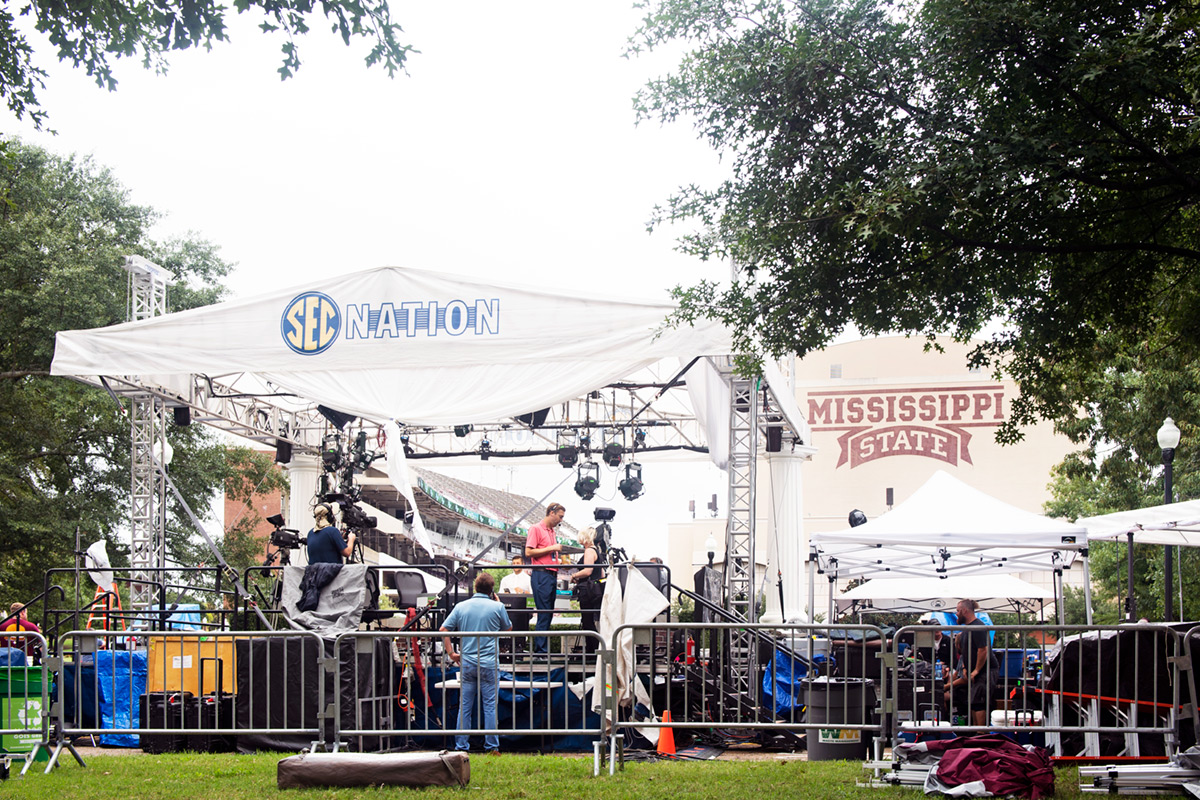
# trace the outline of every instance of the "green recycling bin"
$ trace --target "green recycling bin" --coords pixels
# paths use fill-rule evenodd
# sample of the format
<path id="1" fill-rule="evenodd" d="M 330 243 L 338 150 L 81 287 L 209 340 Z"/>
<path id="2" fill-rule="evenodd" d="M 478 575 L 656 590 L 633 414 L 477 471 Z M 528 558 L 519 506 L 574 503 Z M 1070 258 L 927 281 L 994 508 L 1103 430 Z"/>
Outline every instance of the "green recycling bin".
<path id="1" fill-rule="evenodd" d="M 0 667 L 0 729 L 7 730 L 25 728 L 25 732 L 0 734 L 0 752 L 13 753 L 27 753 L 33 750 L 42 739 L 43 674 L 40 667 Z M 42 750 L 38 759 L 49 756 Z"/>

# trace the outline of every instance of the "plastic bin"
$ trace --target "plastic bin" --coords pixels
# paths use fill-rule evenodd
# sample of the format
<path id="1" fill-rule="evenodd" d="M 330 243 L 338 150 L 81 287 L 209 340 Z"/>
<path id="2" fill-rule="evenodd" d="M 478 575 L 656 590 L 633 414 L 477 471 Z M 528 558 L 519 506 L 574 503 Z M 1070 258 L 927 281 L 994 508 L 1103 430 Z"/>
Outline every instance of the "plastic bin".
<path id="1" fill-rule="evenodd" d="M 41 667 L 0 667 L 0 729 L 17 729 L 24 728 L 25 732 L 0 735 L 0 751 L 8 753 L 29 753 L 42 741 L 43 675 Z M 44 748 L 37 754 L 40 761 L 49 757 Z"/>
<path id="2" fill-rule="evenodd" d="M 812 761 L 831 760 L 861 760 L 867 757 L 874 736 L 874 732 L 840 726 L 872 724 L 874 715 L 869 710 L 874 708 L 876 700 L 873 680 L 858 678 L 817 678 L 806 683 L 807 720 L 820 727 L 808 730 L 807 739 L 808 760 Z"/>

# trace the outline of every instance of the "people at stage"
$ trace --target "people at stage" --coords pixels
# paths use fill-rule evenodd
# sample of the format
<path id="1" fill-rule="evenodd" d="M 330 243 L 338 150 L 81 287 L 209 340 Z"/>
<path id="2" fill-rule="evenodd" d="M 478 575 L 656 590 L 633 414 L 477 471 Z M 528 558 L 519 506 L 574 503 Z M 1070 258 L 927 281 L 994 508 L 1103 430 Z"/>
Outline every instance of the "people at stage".
<path id="1" fill-rule="evenodd" d="M 528 573 L 523 567 L 524 561 L 522 555 L 514 555 L 511 564 L 514 570 L 500 581 L 500 593 L 532 594 L 531 578 Z"/>
<path id="2" fill-rule="evenodd" d="M 581 568 L 572 575 L 570 579 L 575 586 L 581 613 L 583 630 L 598 632 L 599 611 L 604 589 L 604 567 L 598 563 L 599 557 L 595 542 L 595 529 L 590 527 L 584 529 L 577 538 L 584 549 L 580 561 Z M 586 636 L 584 653 L 591 654 L 597 649 L 598 639 Z"/>
<path id="3" fill-rule="evenodd" d="M 28 620 L 26 606 L 19 602 L 11 604 L 9 615 L 4 621 L 0 630 L 12 632 L 19 632 L 40 633 L 41 629 L 34 623 Z M 24 652 L 28 664 L 32 665 L 40 661 L 40 643 L 35 637 L 23 636 L 14 636 L 6 637 L 0 636 L 0 647 L 10 647 Z"/>
<path id="4" fill-rule="evenodd" d="M 325 503 L 318 503 L 313 512 L 315 524 L 307 538 L 307 550 L 309 564 L 326 563 L 344 564 L 343 559 L 351 556 L 356 539 L 356 534 L 352 532 L 344 539 L 341 533 L 334 525 L 334 516 L 331 506 Z"/>
<path id="5" fill-rule="evenodd" d="M 498 640 L 493 636 L 461 636 L 459 649 L 455 650 L 450 635 L 444 635 L 443 640 L 445 651 L 453 662 L 460 665 L 460 682 L 459 709 L 457 726 L 460 730 L 475 727 L 473 723 L 476 705 L 480 707 L 483 729 L 496 729 L 497 704 L 499 681 Z M 501 632 L 511 630 L 512 626 L 504 605 L 495 599 L 493 578 L 488 572 L 479 572 L 474 584 L 475 592 L 471 598 L 456 605 L 439 630 L 445 632 Z M 497 754 L 499 750 L 499 735 L 485 733 L 484 746 L 488 754 Z M 456 749 L 462 751 L 470 750 L 469 736 L 460 734 L 456 736 Z"/>
<path id="6" fill-rule="evenodd" d="M 965 599 L 958 601 L 956 609 L 959 625 L 971 626 L 975 629 L 963 631 L 956 635 L 954 649 L 955 668 L 949 674 L 945 688 L 945 700 L 954 709 L 966 709 L 973 725 L 982 726 L 987 724 L 989 698 L 994 688 L 993 683 L 998 670 L 992 663 L 989 640 L 989 633 L 975 613 L 979 606 L 976 601 Z"/>
<path id="7" fill-rule="evenodd" d="M 546 631 L 550 629 L 556 596 L 556 586 L 559 560 L 557 555 L 563 548 L 557 540 L 555 530 L 565 518 L 565 507 L 557 503 L 552 503 L 547 507 L 544 519 L 530 529 L 526 539 L 525 554 L 532 566 L 531 586 L 537 612 L 536 631 Z M 534 637 L 534 653 L 546 653 L 548 649 L 548 637 Z"/>

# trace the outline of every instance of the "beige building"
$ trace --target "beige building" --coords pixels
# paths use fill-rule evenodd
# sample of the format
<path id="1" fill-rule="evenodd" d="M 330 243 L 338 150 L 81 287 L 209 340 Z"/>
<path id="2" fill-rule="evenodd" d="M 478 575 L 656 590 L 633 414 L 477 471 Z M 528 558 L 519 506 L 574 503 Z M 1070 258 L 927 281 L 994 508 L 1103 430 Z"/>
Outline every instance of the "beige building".
<path id="1" fill-rule="evenodd" d="M 925 351 L 923 338 L 887 337 L 838 344 L 796 363 L 794 376 L 797 401 L 812 430 L 811 458 L 785 454 L 762 454 L 759 464 L 756 537 L 759 561 L 767 563 L 765 589 L 769 606 L 778 594 L 776 564 L 781 564 L 786 595 L 792 605 L 805 605 L 808 592 L 803 561 L 811 532 L 845 530 L 851 510 L 860 509 L 872 520 L 906 499 L 939 469 L 1020 509 L 1038 513 L 1049 496 L 1050 471 L 1073 447 L 1047 423 L 1024 429 L 1024 441 L 1003 447 L 995 442 L 996 428 L 1009 418 L 1018 387 L 967 367 L 968 345 L 942 341 L 943 352 Z M 704 541 L 712 534 L 718 544 L 717 562 L 723 558 L 725 520 L 718 517 L 670 526 L 668 563 L 678 584 L 690 585 L 690 575 L 706 560 Z M 802 499 L 782 495 L 781 487 L 798 485 L 794 476 L 781 482 L 779 472 L 799 470 Z M 816 588 L 817 611 L 824 609 L 828 586 L 822 578 Z M 1049 587 L 1051 576 L 1022 574 L 1023 579 Z M 774 519 L 785 521 L 778 541 L 773 537 Z M 793 609 L 784 608 L 783 616 L 793 618 Z M 802 520 L 802 530 L 796 530 L 795 519 Z M 1067 582 L 1078 583 L 1078 576 L 1070 575 Z"/>
<path id="2" fill-rule="evenodd" d="M 996 429 L 1008 419 L 1017 388 L 1011 381 L 996 381 L 984 372 L 967 369 L 969 346 L 944 340 L 942 353 L 924 351 L 922 338 L 887 337 L 835 345 L 796 364 L 796 398 L 812 429 L 813 443 L 820 451 L 804 469 L 805 532 L 845 529 L 849 512 L 857 507 L 873 519 L 888 510 L 888 498 L 899 504 L 938 470 L 944 470 L 970 485 L 1023 510 L 1040 513 L 1049 493 L 1050 471 L 1073 447 L 1047 423 L 1024 429 L 1024 441 L 1006 447 L 995 442 Z"/>

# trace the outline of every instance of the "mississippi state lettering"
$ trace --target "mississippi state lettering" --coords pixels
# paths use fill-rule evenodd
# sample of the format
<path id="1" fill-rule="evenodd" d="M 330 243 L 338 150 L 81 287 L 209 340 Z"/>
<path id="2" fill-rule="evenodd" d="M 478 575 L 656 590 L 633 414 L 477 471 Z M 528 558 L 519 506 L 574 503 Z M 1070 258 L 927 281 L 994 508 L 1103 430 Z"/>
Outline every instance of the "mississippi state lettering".
<path id="1" fill-rule="evenodd" d="M 808 419 L 814 431 L 841 431 L 838 441 L 841 451 L 837 467 L 848 463 L 851 468 L 882 458 L 894 456 L 912 456 L 930 458 L 954 465 L 960 462 L 972 463 L 969 448 L 971 437 L 969 428 L 999 426 L 1005 419 L 1003 384 L 980 386 L 867 390 L 840 392 L 812 392 L 807 397 Z"/>

